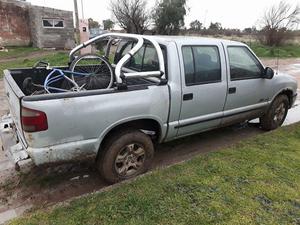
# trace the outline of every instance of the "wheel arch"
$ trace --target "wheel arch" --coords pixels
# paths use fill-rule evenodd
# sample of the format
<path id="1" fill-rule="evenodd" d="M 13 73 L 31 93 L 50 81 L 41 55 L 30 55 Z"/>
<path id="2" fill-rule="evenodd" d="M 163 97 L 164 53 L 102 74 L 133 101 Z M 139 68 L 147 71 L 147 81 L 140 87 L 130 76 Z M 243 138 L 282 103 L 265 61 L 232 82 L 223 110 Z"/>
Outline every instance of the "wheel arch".
<path id="1" fill-rule="evenodd" d="M 286 95 L 288 97 L 289 103 L 289 108 L 293 107 L 292 106 L 293 101 L 293 97 L 294 93 L 292 89 L 288 88 L 286 88 L 281 90 L 275 95 L 276 96 L 272 99 L 272 103 L 279 95 Z"/>
<path id="2" fill-rule="evenodd" d="M 120 131 L 126 129 L 134 129 L 143 130 L 145 134 L 149 134 L 154 143 L 158 143 L 162 140 L 164 132 L 162 123 L 157 120 L 158 119 L 150 118 L 136 118 L 134 119 L 127 120 L 125 121 L 121 121 L 116 123 L 104 131 L 100 138 L 99 142 L 99 146 L 97 155 L 99 155 L 99 153 L 104 146 L 106 142 L 111 136 Z"/>

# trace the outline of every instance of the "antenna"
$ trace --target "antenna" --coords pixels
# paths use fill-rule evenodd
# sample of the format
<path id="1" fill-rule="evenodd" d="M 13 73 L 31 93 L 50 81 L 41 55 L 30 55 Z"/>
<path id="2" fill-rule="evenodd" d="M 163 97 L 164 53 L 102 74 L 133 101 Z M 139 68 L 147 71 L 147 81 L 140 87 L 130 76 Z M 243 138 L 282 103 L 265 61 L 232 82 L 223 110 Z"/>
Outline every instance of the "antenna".
<path id="1" fill-rule="evenodd" d="M 279 69 L 279 57 L 280 53 L 278 39 L 278 35 L 279 37 L 278 30 L 275 35 L 276 35 L 276 40 L 277 44 L 276 42 L 275 45 L 277 48 L 277 57 L 276 61 L 277 59 L 276 63 L 277 71 L 276 70 L 276 75 L 278 75 Z"/>
<path id="2" fill-rule="evenodd" d="M 279 69 L 279 61 L 280 51 L 278 47 L 277 48 L 277 53 L 276 66 L 277 68 L 276 75 L 278 75 Z"/>

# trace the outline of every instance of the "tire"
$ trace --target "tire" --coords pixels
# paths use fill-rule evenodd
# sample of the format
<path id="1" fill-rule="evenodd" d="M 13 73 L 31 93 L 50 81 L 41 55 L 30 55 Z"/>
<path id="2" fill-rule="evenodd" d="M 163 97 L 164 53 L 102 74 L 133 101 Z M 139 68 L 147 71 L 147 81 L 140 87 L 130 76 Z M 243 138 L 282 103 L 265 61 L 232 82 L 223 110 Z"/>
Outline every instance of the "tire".
<path id="1" fill-rule="evenodd" d="M 287 96 L 285 95 L 279 95 L 279 96 L 275 98 L 267 112 L 264 116 L 260 118 L 260 122 L 262 129 L 268 131 L 276 129 L 282 125 L 287 115 L 289 107 L 289 100 Z"/>
<path id="2" fill-rule="evenodd" d="M 111 136 L 106 142 L 97 159 L 97 168 L 104 179 L 109 183 L 115 183 L 135 177 L 147 171 L 151 165 L 154 153 L 154 149 L 153 144 L 149 136 L 138 130 L 124 130 Z"/>

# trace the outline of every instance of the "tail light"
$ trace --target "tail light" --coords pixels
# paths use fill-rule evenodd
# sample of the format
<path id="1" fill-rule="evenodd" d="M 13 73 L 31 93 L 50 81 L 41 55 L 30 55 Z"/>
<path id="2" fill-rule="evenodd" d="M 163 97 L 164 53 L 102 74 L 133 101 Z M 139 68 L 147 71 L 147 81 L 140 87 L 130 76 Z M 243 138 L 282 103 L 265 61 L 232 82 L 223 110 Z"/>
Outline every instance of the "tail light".
<path id="1" fill-rule="evenodd" d="M 21 114 L 21 118 L 23 130 L 26 132 L 33 132 L 44 131 L 48 129 L 47 116 L 44 112 L 27 108 L 23 107 L 22 106 Z"/>

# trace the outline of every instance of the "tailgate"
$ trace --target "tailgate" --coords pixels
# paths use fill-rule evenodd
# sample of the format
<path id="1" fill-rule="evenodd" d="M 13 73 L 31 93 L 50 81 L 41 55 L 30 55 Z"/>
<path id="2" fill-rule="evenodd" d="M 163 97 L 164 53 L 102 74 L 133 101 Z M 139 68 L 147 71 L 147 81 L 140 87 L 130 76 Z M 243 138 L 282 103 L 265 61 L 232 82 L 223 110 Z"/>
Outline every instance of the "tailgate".
<path id="1" fill-rule="evenodd" d="M 5 94 L 6 94 L 9 105 L 10 113 L 12 118 L 19 138 L 25 147 L 27 147 L 26 144 L 23 134 L 21 123 L 21 100 L 24 96 L 24 94 L 16 83 L 12 76 L 11 75 L 9 70 L 4 70 L 4 80 Z"/>

